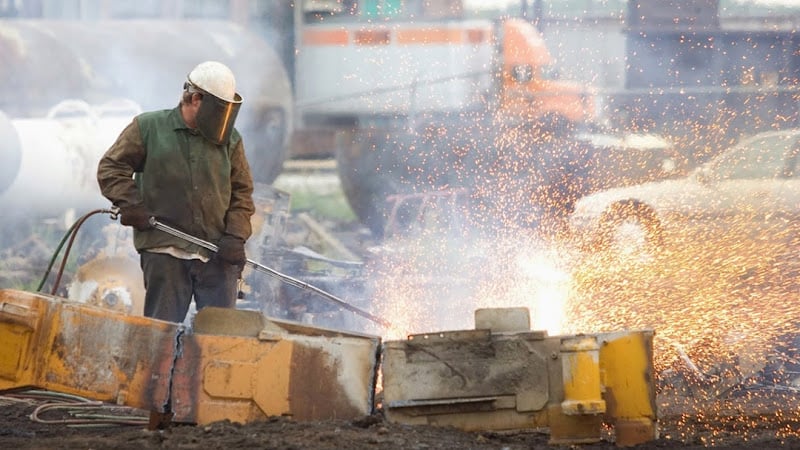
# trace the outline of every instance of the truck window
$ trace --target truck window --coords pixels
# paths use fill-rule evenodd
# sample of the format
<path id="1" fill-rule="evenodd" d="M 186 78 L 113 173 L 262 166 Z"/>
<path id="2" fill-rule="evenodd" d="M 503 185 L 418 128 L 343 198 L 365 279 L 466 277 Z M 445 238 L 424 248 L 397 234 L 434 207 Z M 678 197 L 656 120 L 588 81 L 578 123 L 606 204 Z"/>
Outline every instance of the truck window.
<path id="1" fill-rule="evenodd" d="M 403 12 L 403 0 L 367 0 L 363 2 L 363 15 L 368 18 L 390 18 L 400 16 Z"/>
<path id="2" fill-rule="evenodd" d="M 331 22 L 349 22 L 418 21 L 464 18 L 463 0 L 458 0 L 319 0 L 306 0 L 303 4 L 306 23 Z"/>
<path id="3" fill-rule="evenodd" d="M 339 21 L 348 22 L 358 20 L 358 0 L 304 0 L 303 5 L 303 14 L 305 23 L 315 23 L 331 21 Z"/>

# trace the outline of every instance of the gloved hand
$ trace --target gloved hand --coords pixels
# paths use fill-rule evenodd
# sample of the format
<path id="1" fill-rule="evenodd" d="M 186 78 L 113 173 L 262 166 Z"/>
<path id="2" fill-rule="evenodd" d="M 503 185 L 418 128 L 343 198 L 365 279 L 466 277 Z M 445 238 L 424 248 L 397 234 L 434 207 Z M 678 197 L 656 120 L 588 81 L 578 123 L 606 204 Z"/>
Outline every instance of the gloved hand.
<path id="1" fill-rule="evenodd" d="M 153 216 L 143 204 L 138 204 L 122 208 L 120 208 L 120 222 L 122 225 L 131 226 L 139 231 L 145 231 L 153 228 L 148 219 Z"/>
<path id="2" fill-rule="evenodd" d="M 245 244 L 244 240 L 232 235 L 226 234 L 219 240 L 218 245 L 217 257 L 223 261 L 236 266 L 244 267 L 246 261 L 246 257 L 244 244 Z"/>

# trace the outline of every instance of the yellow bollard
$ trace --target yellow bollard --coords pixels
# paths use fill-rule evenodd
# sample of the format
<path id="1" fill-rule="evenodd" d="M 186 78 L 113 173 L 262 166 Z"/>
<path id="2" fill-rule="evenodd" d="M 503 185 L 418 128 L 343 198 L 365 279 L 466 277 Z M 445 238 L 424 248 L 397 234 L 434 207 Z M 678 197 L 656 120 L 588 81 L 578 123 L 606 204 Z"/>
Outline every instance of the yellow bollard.
<path id="1" fill-rule="evenodd" d="M 561 409 L 564 414 L 571 415 L 588 415 L 603 414 L 606 409 L 606 404 L 601 395 L 601 386 L 599 356 L 599 347 L 595 336 L 576 336 L 563 339 L 561 345 L 564 399 L 561 403 Z"/>
<path id="2" fill-rule="evenodd" d="M 601 369 L 604 376 L 605 397 L 608 402 L 607 420 L 614 427 L 617 445 L 622 447 L 638 445 L 658 438 L 657 410 L 652 359 L 652 342 L 654 334 L 652 331 L 627 332 L 608 333 L 600 335 L 601 346 L 600 355 Z"/>

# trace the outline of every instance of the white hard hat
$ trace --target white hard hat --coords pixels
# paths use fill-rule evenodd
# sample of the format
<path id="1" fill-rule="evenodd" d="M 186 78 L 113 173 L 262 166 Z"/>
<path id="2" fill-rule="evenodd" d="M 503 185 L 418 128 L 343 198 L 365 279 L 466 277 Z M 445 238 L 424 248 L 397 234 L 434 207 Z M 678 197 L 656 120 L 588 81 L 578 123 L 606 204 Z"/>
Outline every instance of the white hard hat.
<path id="1" fill-rule="evenodd" d="M 188 74 L 188 80 L 191 84 L 204 91 L 211 94 L 220 99 L 232 103 L 241 103 L 241 97 L 236 94 L 235 78 L 233 72 L 225 64 L 215 61 L 207 61 L 199 64 Z"/>

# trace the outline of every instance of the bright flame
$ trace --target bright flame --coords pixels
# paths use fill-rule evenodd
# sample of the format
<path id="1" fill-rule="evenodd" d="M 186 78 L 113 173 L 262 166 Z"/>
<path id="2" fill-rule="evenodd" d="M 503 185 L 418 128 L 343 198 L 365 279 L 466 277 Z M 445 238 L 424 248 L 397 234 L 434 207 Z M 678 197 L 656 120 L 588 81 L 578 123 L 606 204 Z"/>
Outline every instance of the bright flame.
<path id="1" fill-rule="evenodd" d="M 565 324 L 568 301 L 571 290 L 571 279 L 566 264 L 557 252 L 536 244 L 507 241 L 470 242 L 469 246 L 457 245 L 452 242 L 425 239 L 403 241 L 402 246 L 386 251 L 379 264 L 373 267 L 374 297 L 380 309 L 379 315 L 394 325 L 386 333 L 386 339 L 404 338 L 409 334 L 427 333 L 439 331 L 473 329 L 475 309 L 523 307 L 529 309 L 532 330 L 545 330 L 550 334 L 560 334 Z"/>
<path id="2" fill-rule="evenodd" d="M 536 330 L 545 330 L 550 335 L 562 334 L 566 319 L 566 308 L 570 293 L 571 279 L 567 271 L 557 265 L 560 261 L 552 251 L 546 252 L 527 252 L 517 255 L 517 264 L 521 281 L 520 286 L 531 295 L 532 304 L 530 305 L 532 320 L 532 328 Z"/>

